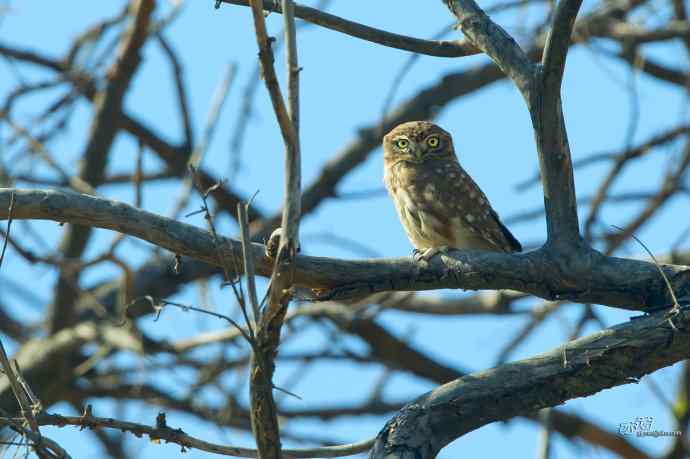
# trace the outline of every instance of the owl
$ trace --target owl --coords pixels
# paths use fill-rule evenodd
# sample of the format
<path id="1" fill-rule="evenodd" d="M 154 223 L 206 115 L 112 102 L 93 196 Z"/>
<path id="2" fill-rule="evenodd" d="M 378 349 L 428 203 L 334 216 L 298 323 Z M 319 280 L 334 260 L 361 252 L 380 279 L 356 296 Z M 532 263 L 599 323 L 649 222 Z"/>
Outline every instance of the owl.
<path id="1" fill-rule="evenodd" d="M 436 254 L 451 249 L 475 249 L 504 252 L 518 252 L 522 250 L 520 243 L 502 223 L 479 187 L 461 166 L 458 161 L 450 134 L 435 124 L 427 121 L 415 121 L 400 124 L 383 138 L 384 160 L 384 182 L 397 210 L 398 215 L 408 237 L 415 249 L 415 259 L 428 261 Z"/>

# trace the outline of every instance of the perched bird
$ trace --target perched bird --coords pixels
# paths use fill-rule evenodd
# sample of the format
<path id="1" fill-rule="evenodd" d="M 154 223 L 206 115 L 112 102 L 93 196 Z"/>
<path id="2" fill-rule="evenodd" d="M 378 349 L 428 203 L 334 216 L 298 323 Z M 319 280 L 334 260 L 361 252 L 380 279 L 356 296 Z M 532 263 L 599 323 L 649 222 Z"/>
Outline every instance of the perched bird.
<path id="1" fill-rule="evenodd" d="M 502 223 L 479 187 L 459 164 L 450 134 L 435 124 L 427 121 L 415 121 L 400 124 L 383 138 L 384 160 L 384 181 L 387 189 L 394 202 L 398 215 L 408 237 L 415 249 L 415 259 L 429 260 L 437 253 L 446 251 L 450 248 L 463 249 L 475 249 L 504 252 L 518 252 L 522 250 L 520 243 Z"/>

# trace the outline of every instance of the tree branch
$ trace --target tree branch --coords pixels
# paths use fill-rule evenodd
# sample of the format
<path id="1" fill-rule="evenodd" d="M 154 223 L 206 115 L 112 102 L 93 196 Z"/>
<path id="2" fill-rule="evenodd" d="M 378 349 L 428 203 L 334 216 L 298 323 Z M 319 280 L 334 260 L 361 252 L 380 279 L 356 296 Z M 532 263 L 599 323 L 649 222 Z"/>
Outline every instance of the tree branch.
<path id="1" fill-rule="evenodd" d="M 671 325 L 666 313 L 659 313 L 628 322 L 571 342 L 540 355 L 463 377 L 429 392 L 403 408 L 380 432 L 370 458 L 385 458 L 408 457 L 433 458 L 444 446 L 461 436 L 489 423 L 531 413 L 542 408 L 555 406 L 574 398 L 588 396 L 607 388 L 638 381 L 642 376 L 690 357 L 690 334 L 684 329 L 679 331 Z M 681 324 L 690 319 L 690 314 L 686 309 L 678 319 Z"/>
<path id="2" fill-rule="evenodd" d="M 130 432 L 137 436 L 146 435 L 153 440 L 162 440 L 180 445 L 184 448 L 192 448 L 221 455 L 250 458 L 260 457 L 257 450 L 246 448 L 211 443 L 187 434 L 183 430 L 170 428 L 163 422 L 158 421 L 156 427 L 132 422 L 122 421 L 111 418 L 103 418 L 87 413 L 82 416 L 64 416 L 47 413 L 42 413 L 37 416 L 38 425 L 50 425 L 62 427 L 68 425 L 78 426 L 82 428 L 110 428 L 125 432 Z M 310 449 L 287 449 L 283 451 L 285 458 L 320 458 L 341 457 L 356 454 L 368 450 L 372 443 L 372 439 L 346 445 L 318 447 Z M 0 425 L 5 420 L 0 416 Z"/>
<path id="3" fill-rule="evenodd" d="M 655 265 L 649 262 L 604 256 L 585 247 L 568 257 L 545 248 L 524 254 L 516 255 L 477 251 L 453 251 L 451 256 L 434 258 L 430 264 L 417 264 L 409 257 L 394 259 L 366 260 L 345 260 L 299 255 L 295 257 L 294 281 L 296 286 L 310 289 L 299 293 L 318 300 L 359 297 L 380 291 L 401 291 L 449 288 L 474 289 L 511 289 L 533 294 L 543 298 L 595 303 L 632 310 L 666 307 L 671 304 L 667 289 Z M 177 254 L 188 256 L 221 267 L 225 257 L 234 257 L 241 267 L 242 249 L 240 241 L 220 237 L 224 253 L 218 253 L 212 237 L 207 231 L 135 208 L 120 202 L 64 191 L 0 189 L 0 219 L 6 219 L 11 193 L 17 195 L 13 219 L 43 219 L 87 225 L 113 230 L 148 241 Z M 678 298 L 690 295 L 690 266 L 663 265 Z M 251 244 L 258 275 L 270 276 L 274 262 L 266 257 L 264 245 Z"/>
<path id="4" fill-rule="evenodd" d="M 560 92 L 561 83 L 567 54 L 576 17 L 583 0 L 560 0 L 556 8 L 555 14 L 552 23 L 550 32 L 547 37 L 542 60 L 542 67 L 543 77 L 545 82 L 544 86 L 546 93 L 557 94 Z"/>
<path id="5" fill-rule="evenodd" d="M 457 19 L 462 32 L 470 39 L 472 43 L 491 58 L 499 67 L 517 86 L 525 99 L 529 100 L 530 88 L 534 84 L 536 68 L 527 55 L 507 32 L 491 20 L 481 8 L 472 0 L 442 0 Z"/>
<path id="6" fill-rule="evenodd" d="M 385 46 L 417 53 L 440 57 L 459 57 L 473 55 L 481 52 L 472 44 L 465 41 L 439 41 L 427 40 L 396 34 L 364 25 L 309 7 L 295 4 L 294 13 L 296 17 L 331 30 L 337 31 L 358 38 Z M 264 11 L 282 13 L 280 2 L 264 0 L 262 8 Z M 251 2 L 247 0 L 221 0 L 225 3 L 243 6 L 248 6 Z"/>
<path id="7" fill-rule="evenodd" d="M 557 7 L 546 42 L 538 79 L 531 97 L 527 98 L 534 129 L 540 163 L 547 223 L 548 244 L 559 246 L 568 246 L 583 243 L 580 235 L 572 163 L 561 101 L 561 84 L 572 31 L 582 0 L 561 0 Z"/>

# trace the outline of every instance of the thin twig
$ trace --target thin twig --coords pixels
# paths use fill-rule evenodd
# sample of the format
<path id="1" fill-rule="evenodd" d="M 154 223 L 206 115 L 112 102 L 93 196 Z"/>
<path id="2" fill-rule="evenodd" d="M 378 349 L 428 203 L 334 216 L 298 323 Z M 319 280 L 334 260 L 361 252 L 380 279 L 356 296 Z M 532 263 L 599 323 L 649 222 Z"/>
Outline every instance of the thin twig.
<path id="1" fill-rule="evenodd" d="M 673 311 L 680 311 L 680 305 L 676 296 L 674 290 L 670 281 L 662 269 L 659 263 L 651 251 L 635 234 L 629 235 L 640 245 L 641 245 L 653 261 L 656 267 L 663 279 L 673 302 Z M 621 232 L 627 231 L 622 228 L 615 225 L 610 225 Z"/>
<path id="2" fill-rule="evenodd" d="M 11 363 L 7 355 L 2 341 L 0 339 L 0 366 L 2 367 L 2 371 L 8 379 L 11 388 L 15 398 L 20 407 L 22 416 L 27 422 L 32 430 L 40 436 L 39 426 L 34 415 L 34 409 L 27 393 L 23 388 L 23 384 L 20 383 L 20 379 L 18 375 L 12 367 Z"/>
<path id="3" fill-rule="evenodd" d="M 6 230 L 4 233 L 4 239 L 2 249 L 0 252 L 0 266 L 1 268 L 4 259 L 5 253 L 10 236 L 10 232 L 11 226 L 13 219 L 13 213 L 15 205 L 16 200 L 16 196 L 13 191 L 10 196 L 10 201 L 8 209 L 8 213 Z"/>
<path id="4" fill-rule="evenodd" d="M 37 420 L 40 425 L 64 426 L 68 425 L 79 426 L 83 428 L 107 428 L 130 432 L 137 436 L 146 435 L 153 440 L 162 440 L 180 445 L 185 448 L 192 448 L 221 455 L 250 458 L 258 457 L 258 451 L 254 449 L 223 445 L 208 442 L 187 434 L 181 430 L 162 425 L 153 426 L 149 425 L 117 420 L 109 417 L 105 418 L 95 416 L 89 413 L 82 416 L 63 416 L 44 412 L 37 415 Z M 355 443 L 306 449 L 283 449 L 284 458 L 324 458 L 349 456 L 367 451 L 373 443 L 374 439 L 369 439 Z M 21 419 L 0 417 L 0 421 L 15 422 L 21 422 Z"/>
<path id="5" fill-rule="evenodd" d="M 259 57 L 261 64 L 265 84 L 268 90 L 273 108 L 280 128 L 281 134 L 286 145 L 295 148 L 296 144 L 296 135 L 283 99 L 275 70 L 273 66 L 273 54 L 265 23 L 261 0 L 251 0 L 250 2 L 259 52 Z"/>
<path id="6" fill-rule="evenodd" d="M 240 230 L 243 253 L 243 260 L 245 273 L 247 277 L 247 287 L 250 303 L 253 311 L 255 323 L 259 323 L 260 313 L 256 290 L 254 260 L 252 255 L 250 246 L 251 242 L 249 231 L 249 225 L 247 215 L 247 205 L 243 203 L 238 203 L 237 207 L 238 219 Z"/>
<path id="7" fill-rule="evenodd" d="M 252 340 L 248 332 L 241 327 L 237 322 L 228 316 L 209 310 L 175 302 L 159 299 L 155 299 L 147 295 L 146 300 L 151 304 L 154 309 L 157 309 L 157 305 L 159 304 L 176 307 L 186 311 L 193 311 L 208 315 L 228 321 L 232 326 L 236 328 L 241 335 L 249 342 L 251 343 Z"/>

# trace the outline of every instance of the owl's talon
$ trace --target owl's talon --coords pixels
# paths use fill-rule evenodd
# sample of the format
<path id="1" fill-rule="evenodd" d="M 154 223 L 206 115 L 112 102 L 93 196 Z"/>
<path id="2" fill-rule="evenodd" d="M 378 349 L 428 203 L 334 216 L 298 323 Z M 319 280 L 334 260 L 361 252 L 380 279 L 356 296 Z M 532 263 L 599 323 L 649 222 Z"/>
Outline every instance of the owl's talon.
<path id="1" fill-rule="evenodd" d="M 413 251 L 413 259 L 417 262 L 423 261 L 428 262 L 435 256 L 439 254 L 448 254 L 449 246 L 439 246 L 441 247 L 428 248 L 421 251 L 415 248 Z"/>

